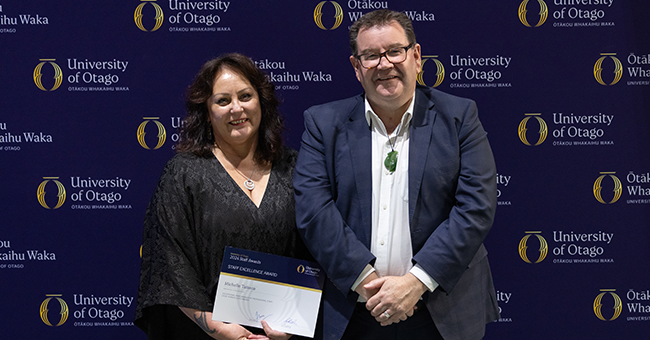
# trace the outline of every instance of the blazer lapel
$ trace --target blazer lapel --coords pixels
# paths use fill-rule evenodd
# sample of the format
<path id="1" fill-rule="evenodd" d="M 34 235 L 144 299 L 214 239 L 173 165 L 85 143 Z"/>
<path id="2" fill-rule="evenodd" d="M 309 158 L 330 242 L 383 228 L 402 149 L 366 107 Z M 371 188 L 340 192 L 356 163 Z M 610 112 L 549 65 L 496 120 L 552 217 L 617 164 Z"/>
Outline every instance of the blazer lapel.
<path id="1" fill-rule="evenodd" d="M 354 109 L 350 112 L 349 119 L 347 126 L 347 140 L 350 152 L 352 168 L 356 184 L 357 197 L 360 197 L 360 209 L 364 226 L 351 226 L 355 231 L 360 240 L 370 249 L 371 226 L 372 182 L 372 178 L 371 161 L 372 157 L 371 142 L 371 131 L 366 119 L 364 110 L 365 110 L 363 95 L 361 95 Z"/>
<path id="2" fill-rule="evenodd" d="M 434 103 L 420 90 L 416 88 L 414 110 L 410 128 L 409 155 L 409 221 L 412 221 L 417 201 L 421 188 L 422 180 L 425 170 L 425 166 L 429 152 L 429 148 L 433 147 L 430 142 L 432 137 L 433 124 L 436 117 L 436 111 L 434 108 Z"/>

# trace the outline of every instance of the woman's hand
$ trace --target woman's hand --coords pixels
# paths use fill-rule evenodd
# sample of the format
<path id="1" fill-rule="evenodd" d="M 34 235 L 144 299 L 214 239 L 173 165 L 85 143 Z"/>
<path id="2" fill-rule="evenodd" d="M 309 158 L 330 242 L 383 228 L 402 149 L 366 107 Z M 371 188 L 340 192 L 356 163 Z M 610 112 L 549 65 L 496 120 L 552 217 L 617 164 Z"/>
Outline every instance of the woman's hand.
<path id="1" fill-rule="evenodd" d="M 243 340 L 254 334 L 238 324 L 230 324 L 212 320 L 212 313 L 210 312 L 196 310 L 183 307 L 178 307 L 207 334 L 211 337 L 218 340 Z"/>
<path id="2" fill-rule="evenodd" d="M 219 340 L 244 340 L 248 338 L 252 333 L 243 327 L 238 324 L 231 324 L 214 321 L 220 324 L 218 328 L 216 333 L 212 334 L 207 333 L 212 337 Z"/>
<path id="3" fill-rule="evenodd" d="M 259 335 L 253 334 L 248 337 L 248 339 L 267 340 L 285 340 L 289 339 L 292 335 L 291 334 L 287 334 L 279 331 L 274 330 L 270 327 L 266 321 L 261 321 L 264 330 L 266 334 L 267 335 Z"/>

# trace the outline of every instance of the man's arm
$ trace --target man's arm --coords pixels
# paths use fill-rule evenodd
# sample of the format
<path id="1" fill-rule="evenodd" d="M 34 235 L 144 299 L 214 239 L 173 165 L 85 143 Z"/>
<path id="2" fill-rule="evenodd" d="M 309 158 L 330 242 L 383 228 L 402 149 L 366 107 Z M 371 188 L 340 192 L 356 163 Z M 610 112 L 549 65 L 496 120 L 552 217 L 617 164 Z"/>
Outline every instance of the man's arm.
<path id="1" fill-rule="evenodd" d="M 350 155 L 337 149 L 343 147 L 341 141 L 344 137 L 336 133 L 345 134 L 333 126 L 332 116 L 322 110 L 315 112 L 308 110 L 304 114 L 305 128 L 293 178 L 296 198 L 297 227 L 308 248 L 338 289 L 346 295 L 351 292 L 351 287 L 366 265 L 374 261 L 374 257 L 365 245 L 360 240 L 344 219 L 337 205 L 342 200 L 346 200 L 349 206 L 354 204 L 358 205 Z M 349 209 L 356 209 L 354 214 L 360 214 L 358 207 Z M 318 123 L 316 118 L 321 118 Z"/>
<path id="2" fill-rule="evenodd" d="M 465 101 L 458 114 L 452 115 L 453 119 L 447 119 L 447 129 L 452 129 L 456 136 L 459 150 L 459 166 L 455 181 L 444 194 L 444 203 L 451 207 L 447 217 L 437 226 L 421 226 L 421 228 L 435 227 L 433 231 L 416 254 L 413 259 L 449 294 L 479 250 L 492 225 L 496 208 L 496 168 L 487 136 L 479 120 L 476 106 L 473 101 Z M 425 171 L 422 190 L 426 190 L 435 177 Z M 442 118 L 436 118 L 442 123 Z M 435 135 L 440 130 L 434 130 Z M 420 218 L 421 223 L 425 218 Z"/>

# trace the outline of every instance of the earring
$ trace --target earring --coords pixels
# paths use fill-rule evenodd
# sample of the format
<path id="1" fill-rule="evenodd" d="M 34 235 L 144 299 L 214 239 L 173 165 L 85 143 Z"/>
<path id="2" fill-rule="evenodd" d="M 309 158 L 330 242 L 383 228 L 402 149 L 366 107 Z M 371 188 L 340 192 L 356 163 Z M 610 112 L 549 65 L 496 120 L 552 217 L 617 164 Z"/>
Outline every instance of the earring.
<path id="1" fill-rule="evenodd" d="M 208 141 L 212 141 L 213 142 L 215 141 L 212 128 L 210 123 L 210 125 L 208 127 Z"/>

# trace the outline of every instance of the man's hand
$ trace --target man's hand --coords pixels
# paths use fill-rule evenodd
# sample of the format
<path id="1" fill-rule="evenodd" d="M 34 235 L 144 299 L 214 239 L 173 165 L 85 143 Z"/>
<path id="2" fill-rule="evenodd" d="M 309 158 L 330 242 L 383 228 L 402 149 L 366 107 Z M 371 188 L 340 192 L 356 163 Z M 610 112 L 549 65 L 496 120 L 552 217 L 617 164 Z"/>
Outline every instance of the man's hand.
<path id="1" fill-rule="evenodd" d="M 371 282 L 377 279 L 379 279 L 379 277 L 376 272 L 373 272 L 367 276 L 356 288 L 355 291 L 366 301 L 367 301 L 379 291 L 380 286 L 375 288 L 373 288 L 369 289 L 365 287 Z"/>
<path id="2" fill-rule="evenodd" d="M 368 291 L 380 290 L 367 300 L 366 307 L 380 324 L 384 326 L 406 320 L 406 318 L 412 316 L 416 305 L 421 296 L 428 288 L 410 272 L 403 276 L 389 276 L 376 279 L 364 285 L 364 289 Z"/>

